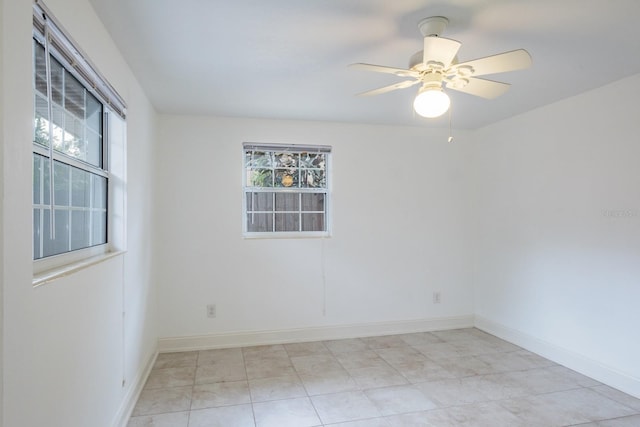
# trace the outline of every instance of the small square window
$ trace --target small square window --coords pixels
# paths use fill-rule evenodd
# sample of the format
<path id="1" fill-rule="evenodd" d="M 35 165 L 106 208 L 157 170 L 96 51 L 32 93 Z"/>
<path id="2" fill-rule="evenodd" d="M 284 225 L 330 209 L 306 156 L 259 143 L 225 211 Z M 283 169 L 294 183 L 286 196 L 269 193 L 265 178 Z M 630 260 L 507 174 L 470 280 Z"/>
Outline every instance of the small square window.
<path id="1" fill-rule="evenodd" d="M 327 146 L 270 145 L 245 143 L 243 147 L 244 155 L 244 185 L 243 228 L 246 236 L 269 236 L 273 237 L 298 236 L 325 236 L 329 234 L 329 171 L 331 147 Z"/>

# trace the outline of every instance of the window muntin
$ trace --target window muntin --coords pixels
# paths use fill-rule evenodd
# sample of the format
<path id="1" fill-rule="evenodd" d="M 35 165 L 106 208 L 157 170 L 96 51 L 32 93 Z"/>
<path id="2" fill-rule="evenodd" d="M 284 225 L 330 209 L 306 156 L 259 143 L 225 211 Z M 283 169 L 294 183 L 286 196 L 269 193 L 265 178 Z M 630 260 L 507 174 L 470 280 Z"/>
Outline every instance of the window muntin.
<path id="1" fill-rule="evenodd" d="M 329 224 L 328 169 L 330 161 L 330 147 L 320 146 L 269 145 L 244 144 L 244 231 L 247 236 L 272 235 L 329 235 Z"/>

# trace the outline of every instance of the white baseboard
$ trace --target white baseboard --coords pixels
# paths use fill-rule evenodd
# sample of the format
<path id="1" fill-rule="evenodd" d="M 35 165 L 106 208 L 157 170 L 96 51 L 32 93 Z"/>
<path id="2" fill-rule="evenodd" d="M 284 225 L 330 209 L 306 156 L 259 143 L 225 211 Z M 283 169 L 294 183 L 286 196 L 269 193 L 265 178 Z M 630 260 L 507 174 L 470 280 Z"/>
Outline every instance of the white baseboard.
<path id="1" fill-rule="evenodd" d="M 567 349 L 548 342 L 480 316 L 475 315 L 475 326 L 479 329 L 515 344 L 598 381 L 640 399 L 640 379 L 582 355 Z"/>
<path id="2" fill-rule="evenodd" d="M 160 338 L 158 349 L 160 353 L 167 352 L 186 351 L 273 344 L 340 339 L 384 335 L 474 327 L 474 315 L 463 316 L 429 319 L 347 325 L 264 331 L 248 331 L 197 336 Z"/>
<path id="3" fill-rule="evenodd" d="M 127 391 L 120 407 L 111 425 L 114 427 L 126 427 L 144 386 L 157 358 L 158 353 L 156 350 L 148 360 L 143 371 L 139 372 L 138 374 Z"/>

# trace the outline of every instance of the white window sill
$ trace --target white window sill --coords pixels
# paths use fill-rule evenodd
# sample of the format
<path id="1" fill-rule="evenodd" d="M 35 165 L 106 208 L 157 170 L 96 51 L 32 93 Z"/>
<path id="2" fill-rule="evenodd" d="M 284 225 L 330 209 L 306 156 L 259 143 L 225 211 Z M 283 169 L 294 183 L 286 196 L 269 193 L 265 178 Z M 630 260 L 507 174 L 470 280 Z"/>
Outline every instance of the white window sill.
<path id="1" fill-rule="evenodd" d="M 113 251 L 81 260 L 76 262 L 34 274 L 32 286 L 37 287 L 70 275 L 74 273 L 105 261 L 125 253 L 125 251 Z"/>

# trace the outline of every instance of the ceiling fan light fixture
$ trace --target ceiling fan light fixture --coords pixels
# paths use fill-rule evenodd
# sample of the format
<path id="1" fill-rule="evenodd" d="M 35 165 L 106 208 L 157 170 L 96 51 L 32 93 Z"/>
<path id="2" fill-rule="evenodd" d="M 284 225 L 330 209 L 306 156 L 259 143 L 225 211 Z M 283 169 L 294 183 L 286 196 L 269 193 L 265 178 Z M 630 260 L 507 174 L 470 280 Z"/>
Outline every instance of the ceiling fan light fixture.
<path id="1" fill-rule="evenodd" d="M 440 87 L 426 86 L 421 88 L 418 94 L 414 100 L 413 106 L 416 113 L 422 117 L 431 118 L 435 118 L 444 114 L 450 108 L 450 98 Z"/>
<path id="2" fill-rule="evenodd" d="M 435 118 L 443 115 L 450 109 L 450 99 L 443 89 L 443 84 L 448 91 L 452 90 L 487 99 L 492 99 L 503 94 L 509 89 L 510 84 L 479 78 L 478 76 L 508 72 L 527 68 L 531 66 L 531 56 L 525 49 L 518 49 L 460 63 L 457 56 L 462 42 L 440 36 L 449 22 L 447 18 L 440 16 L 433 16 L 421 20 L 418 25 L 420 31 L 423 35 L 423 49 L 411 56 L 408 69 L 399 68 L 363 63 L 350 64 L 362 70 L 391 74 L 406 78 L 406 80 L 376 89 L 360 93 L 359 96 L 377 95 L 422 84 L 413 103 L 414 111 L 422 117 Z"/>

